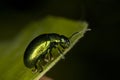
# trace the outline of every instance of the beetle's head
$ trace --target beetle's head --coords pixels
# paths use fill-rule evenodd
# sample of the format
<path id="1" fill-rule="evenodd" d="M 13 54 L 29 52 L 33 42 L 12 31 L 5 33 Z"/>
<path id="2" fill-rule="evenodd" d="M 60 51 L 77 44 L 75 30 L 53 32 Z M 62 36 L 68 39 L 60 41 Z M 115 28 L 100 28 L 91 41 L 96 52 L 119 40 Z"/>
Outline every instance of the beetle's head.
<path id="1" fill-rule="evenodd" d="M 60 38 L 61 42 L 61 46 L 65 47 L 63 48 L 68 48 L 70 46 L 70 42 L 68 38 L 62 35 L 61 36 L 61 40 Z"/>

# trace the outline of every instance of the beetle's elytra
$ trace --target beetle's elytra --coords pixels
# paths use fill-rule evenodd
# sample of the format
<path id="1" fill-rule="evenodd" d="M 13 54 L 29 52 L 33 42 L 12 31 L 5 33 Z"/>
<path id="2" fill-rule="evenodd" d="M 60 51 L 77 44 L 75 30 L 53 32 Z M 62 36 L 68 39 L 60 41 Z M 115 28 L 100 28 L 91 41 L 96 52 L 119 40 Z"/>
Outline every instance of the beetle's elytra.
<path id="1" fill-rule="evenodd" d="M 64 35 L 60 35 L 55 33 L 51 33 L 49 34 L 43 34 L 37 37 L 31 41 L 31 42 L 26 49 L 25 53 L 24 54 L 24 63 L 26 67 L 30 68 L 34 68 L 34 72 L 35 71 L 41 72 L 43 70 L 42 66 L 44 65 L 41 64 L 41 60 L 45 60 L 45 59 L 49 61 L 50 60 L 51 60 L 53 56 L 52 53 L 52 49 L 54 48 L 58 50 L 58 53 L 62 54 L 62 52 L 59 48 L 58 45 L 59 45 L 64 49 L 68 48 L 70 44 L 70 42 L 69 38 L 65 37 Z M 73 33 L 72 37 L 74 35 Z M 49 56 L 46 55 L 49 54 Z"/>

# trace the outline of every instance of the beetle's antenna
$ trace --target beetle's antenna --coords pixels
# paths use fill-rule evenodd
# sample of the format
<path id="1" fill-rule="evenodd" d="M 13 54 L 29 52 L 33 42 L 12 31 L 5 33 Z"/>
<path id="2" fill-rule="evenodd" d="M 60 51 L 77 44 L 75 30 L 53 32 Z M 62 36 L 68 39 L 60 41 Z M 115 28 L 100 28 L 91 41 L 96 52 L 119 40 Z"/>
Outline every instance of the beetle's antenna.
<path id="1" fill-rule="evenodd" d="M 82 33 L 82 31 L 78 32 L 76 32 L 72 34 L 69 38 L 69 40 L 74 36 L 79 33 Z M 91 31 L 91 29 L 87 29 L 86 31 Z"/>
<path id="2" fill-rule="evenodd" d="M 69 38 L 70 39 L 75 35 L 79 33 L 80 32 L 76 32 L 72 34 Z"/>

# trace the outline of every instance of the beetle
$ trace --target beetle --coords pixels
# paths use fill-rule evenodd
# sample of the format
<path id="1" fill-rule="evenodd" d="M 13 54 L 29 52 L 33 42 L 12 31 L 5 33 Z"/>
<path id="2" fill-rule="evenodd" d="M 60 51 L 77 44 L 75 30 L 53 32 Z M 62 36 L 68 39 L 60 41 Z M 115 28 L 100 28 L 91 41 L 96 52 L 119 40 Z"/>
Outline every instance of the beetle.
<path id="1" fill-rule="evenodd" d="M 55 33 L 44 34 L 40 35 L 31 41 L 29 45 L 27 47 L 24 54 L 24 60 L 23 58 L 24 63 L 27 68 L 34 68 L 33 71 L 34 72 L 41 72 L 43 71 L 43 67 L 42 67 L 43 65 L 41 64 L 41 60 L 43 60 L 47 62 L 50 60 L 52 60 L 53 56 L 52 51 L 53 48 L 57 49 L 58 53 L 61 53 L 59 54 L 63 55 L 62 53 L 63 51 L 59 49 L 58 45 L 60 45 L 64 50 L 70 46 L 70 38 L 77 33 L 79 33 L 77 32 L 75 33 L 73 33 L 68 39 L 66 36 L 57 34 Z"/>

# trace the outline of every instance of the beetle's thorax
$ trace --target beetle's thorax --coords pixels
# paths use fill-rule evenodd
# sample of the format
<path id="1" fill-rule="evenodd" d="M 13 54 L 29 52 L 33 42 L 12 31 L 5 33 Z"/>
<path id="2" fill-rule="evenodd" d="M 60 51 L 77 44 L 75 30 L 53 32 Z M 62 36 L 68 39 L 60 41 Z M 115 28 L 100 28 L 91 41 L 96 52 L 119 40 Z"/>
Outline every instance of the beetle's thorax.
<path id="1" fill-rule="evenodd" d="M 61 42 L 60 37 L 59 35 L 53 35 L 55 36 L 51 36 L 49 37 L 50 41 L 51 42 L 60 43 Z"/>

